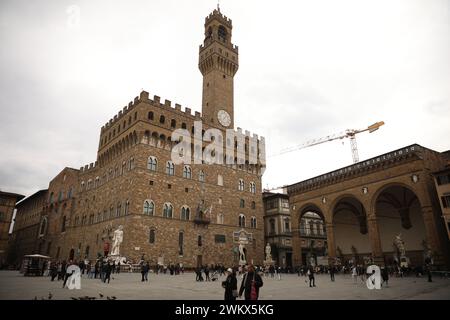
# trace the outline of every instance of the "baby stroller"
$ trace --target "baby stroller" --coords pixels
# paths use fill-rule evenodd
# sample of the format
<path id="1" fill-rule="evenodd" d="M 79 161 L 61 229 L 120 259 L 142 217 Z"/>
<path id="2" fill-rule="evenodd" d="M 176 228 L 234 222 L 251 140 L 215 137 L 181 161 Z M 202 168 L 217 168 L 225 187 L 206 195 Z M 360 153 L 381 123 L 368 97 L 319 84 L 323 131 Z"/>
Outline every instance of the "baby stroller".
<path id="1" fill-rule="evenodd" d="M 211 276 L 211 281 L 214 281 L 218 280 L 219 274 L 219 272 L 218 271 L 214 271 Z"/>

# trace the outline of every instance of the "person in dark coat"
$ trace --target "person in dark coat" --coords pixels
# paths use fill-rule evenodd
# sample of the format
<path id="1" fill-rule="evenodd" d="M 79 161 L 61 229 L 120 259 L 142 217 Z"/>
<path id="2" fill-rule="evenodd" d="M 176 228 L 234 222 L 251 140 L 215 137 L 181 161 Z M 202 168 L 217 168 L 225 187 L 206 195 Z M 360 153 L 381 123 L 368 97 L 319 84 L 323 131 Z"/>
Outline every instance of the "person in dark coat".
<path id="1" fill-rule="evenodd" d="M 332 265 L 330 265 L 330 269 L 329 269 L 331 280 L 332 281 L 334 282 L 335 280 L 335 267 Z"/>
<path id="2" fill-rule="evenodd" d="M 315 274 L 314 267 L 311 265 L 309 268 L 308 272 L 307 272 L 309 279 L 309 287 L 315 287 L 315 279 L 314 272 Z"/>
<path id="3" fill-rule="evenodd" d="M 222 282 L 222 286 L 225 290 L 224 297 L 225 300 L 236 300 L 237 294 L 237 280 L 236 275 L 233 269 L 229 268 L 227 271 L 228 274 L 226 280 Z"/>
<path id="4" fill-rule="evenodd" d="M 382 286 L 385 282 L 386 283 L 386 287 L 388 287 L 389 273 L 387 267 L 383 267 L 385 268 L 382 268 L 381 272 L 382 280 Z"/>
<path id="5" fill-rule="evenodd" d="M 105 280 L 104 282 L 108 281 L 109 284 L 110 282 L 110 278 L 112 269 L 112 265 L 108 262 L 106 262 L 105 275 Z"/>
<path id="6" fill-rule="evenodd" d="M 259 296 L 259 289 L 263 286 L 263 282 L 261 277 L 255 272 L 253 265 L 249 265 L 248 270 L 248 271 L 244 276 L 242 281 L 241 284 L 239 292 L 239 297 L 241 297 L 243 292 L 245 291 L 245 295 L 244 293 L 245 300 L 252 300 L 251 292 L 252 290 L 252 284 L 254 284 L 256 291 L 256 295 L 255 300 L 257 300 Z"/>

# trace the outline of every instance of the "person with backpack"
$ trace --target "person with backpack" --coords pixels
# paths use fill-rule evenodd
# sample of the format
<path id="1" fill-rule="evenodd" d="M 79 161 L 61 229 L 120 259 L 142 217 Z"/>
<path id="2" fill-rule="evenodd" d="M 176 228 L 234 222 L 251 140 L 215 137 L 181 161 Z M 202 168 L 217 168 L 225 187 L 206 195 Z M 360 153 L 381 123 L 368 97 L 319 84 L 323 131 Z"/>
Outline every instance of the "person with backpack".
<path id="1" fill-rule="evenodd" d="M 254 268 L 252 264 L 248 266 L 248 271 L 244 276 L 242 280 L 239 292 L 239 297 L 242 297 L 242 293 L 244 293 L 245 300 L 258 300 L 259 294 L 259 289 L 263 286 L 263 282 L 261 276 L 256 273 Z"/>

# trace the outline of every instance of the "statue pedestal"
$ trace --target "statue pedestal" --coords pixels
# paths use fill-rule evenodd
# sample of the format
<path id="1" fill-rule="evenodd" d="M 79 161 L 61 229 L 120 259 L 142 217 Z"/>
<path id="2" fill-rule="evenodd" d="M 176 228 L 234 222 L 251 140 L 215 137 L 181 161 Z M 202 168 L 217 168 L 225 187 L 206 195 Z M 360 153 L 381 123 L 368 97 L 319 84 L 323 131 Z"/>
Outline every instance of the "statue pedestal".
<path id="1" fill-rule="evenodd" d="M 126 257 L 124 257 L 120 255 L 109 255 L 107 260 L 114 261 L 116 265 L 120 262 L 121 264 L 125 264 L 126 262 Z"/>
<path id="2" fill-rule="evenodd" d="M 268 259 L 263 261 L 264 266 L 270 266 L 275 264 L 275 260 L 274 262 L 272 259 Z"/>

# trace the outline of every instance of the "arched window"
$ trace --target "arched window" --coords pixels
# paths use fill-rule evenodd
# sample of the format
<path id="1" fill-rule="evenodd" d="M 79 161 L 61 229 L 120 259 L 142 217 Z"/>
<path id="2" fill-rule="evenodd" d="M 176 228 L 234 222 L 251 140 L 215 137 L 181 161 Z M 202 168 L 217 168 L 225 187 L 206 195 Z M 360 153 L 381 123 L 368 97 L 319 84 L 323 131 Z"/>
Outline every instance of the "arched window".
<path id="1" fill-rule="evenodd" d="M 224 222 L 224 217 L 222 213 L 221 213 L 217 215 L 217 224 L 223 224 Z"/>
<path id="2" fill-rule="evenodd" d="M 58 202 L 61 202 L 63 200 L 63 196 L 64 192 L 62 191 L 60 191 L 58 197 Z"/>
<path id="3" fill-rule="evenodd" d="M 199 180 L 200 182 L 204 182 L 205 180 L 205 174 L 203 170 L 200 170 L 199 175 Z"/>
<path id="4" fill-rule="evenodd" d="M 154 244 L 155 242 L 155 230 L 153 229 L 151 229 L 149 233 L 149 242 L 150 244 Z"/>
<path id="5" fill-rule="evenodd" d="M 183 122 L 181 126 L 182 129 L 186 129 L 187 128 L 186 123 Z"/>
<path id="6" fill-rule="evenodd" d="M 157 158 L 152 156 L 151 155 L 148 159 L 148 161 L 147 168 L 151 171 L 156 171 L 157 169 Z"/>
<path id="7" fill-rule="evenodd" d="M 174 163 L 170 161 L 167 161 L 166 166 L 166 174 L 169 175 L 173 176 L 174 174 Z"/>
<path id="8" fill-rule="evenodd" d="M 221 41 L 225 42 L 227 38 L 227 32 L 225 27 L 221 25 L 222 26 L 219 26 L 218 30 L 218 34 L 219 40 L 223 40 Z"/>
<path id="9" fill-rule="evenodd" d="M 256 204 L 255 201 L 252 201 L 251 204 L 251 209 L 255 209 L 256 208 Z"/>
<path id="10" fill-rule="evenodd" d="M 122 206 L 120 202 L 117 204 L 116 213 L 116 217 L 119 217 L 121 214 L 122 209 L 121 211 Z"/>
<path id="11" fill-rule="evenodd" d="M 160 118 L 160 123 L 163 124 L 165 123 L 165 119 L 164 115 L 161 115 Z"/>
<path id="12" fill-rule="evenodd" d="M 143 213 L 146 215 L 154 216 L 154 211 L 155 207 L 154 202 L 150 200 L 146 200 L 144 203 L 144 209 Z"/>
<path id="13" fill-rule="evenodd" d="M 51 192 L 49 199 L 50 204 L 53 204 L 54 198 L 53 200 L 54 194 L 55 193 Z M 83 189 L 84 185 L 84 180 L 81 184 L 81 189 Z"/>
<path id="14" fill-rule="evenodd" d="M 270 219 L 269 224 L 270 222 L 270 234 L 275 234 L 276 230 L 275 229 L 275 219 Z"/>
<path id="15" fill-rule="evenodd" d="M 256 217 L 251 217 L 251 228 L 256 228 L 257 226 L 257 222 Z"/>
<path id="16" fill-rule="evenodd" d="M 184 206 L 183 208 L 182 206 L 181 213 L 181 220 L 190 220 L 190 208 L 186 206 Z"/>
<path id="17" fill-rule="evenodd" d="M 186 165 L 185 164 L 183 171 L 183 177 L 189 179 L 191 179 L 191 175 L 192 177 L 191 172 L 192 172 L 190 167 Z"/>
<path id="18" fill-rule="evenodd" d="M 219 186 L 223 186 L 223 179 L 222 175 L 218 175 L 217 182 L 217 183 Z"/>
<path id="19" fill-rule="evenodd" d="M 163 217 L 168 218 L 172 218 L 173 216 L 173 206 L 169 203 L 165 203 L 163 209 Z"/>
<path id="20" fill-rule="evenodd" d="M 73 187 L 70 187 L 68 194 L 68 199 L 71 199 L 72 197 L 73 191 Z"/>
<path id="21" fill-rule="evenodd" d="M 134 168 L 134 158 L 132 158 L 134 157 L 130 158 L 129 163 L 129 170 L 135 169 Z"/>
<path id="22" fill-rule="evenodd" d="M 245 200 L 244 199 L 240 199 L 240 208 L 244 208 L 245 206 Z"/>
<path id="23" fill-rule="evenodd" d="M 148 120 L 154 120 L 154 115 L 152 111 L 148 112 Z"/>
<path id="24" fill-rule="evenodd" d="M 239 227 L 240 227 L 244 228 L 245 226 L 245 216 L 242 214 L 240 214 L 239 217 Z"/>
<path id="25" fill-rule="evenodd" d="M 121 174 L 123 174 L 126 168 L 126 161 L 123 161 L 122 165 Z"/>
<path id="26" fill-rule="evenodd" d="M 244 191 L 244 185 L 245 185 L 243 180 L 241 179 L 239 179 L 238 186 L 238 190 L 240 191 Z"/>
<path id="27" fill-rule="evenodd" d="M 284 228 L 285 232 L 290 232 L 290 222 L 289 218 L 285 218 L 284 221 Z"/>
<path id="28" fill-rule="evenodd" d="M 175 128 L 176 126 L 176 121 L 177 120 L 173 119 L 171 121 L 171 128 Z"/>
<path id="29" fill-rule="evenodd" d="M 129 214 L 129 211 L 130 203 L 128 199 L 125 204 L 125 209 L 124 214 L 127 215 Z"/>
<path id="30" fill-rule="evenodd" d="M 184 238 L 184 234 L 183 232 L 179 232 L 179 255 L 182 256 L 183 254 L 183 250 Z"/>
<path id="31" fill-rule="evenodd" d="M 250 185 L 250 192 L 254 194 L 256 193 L 256 184 L 253 182 L 251 182 Z"/>

